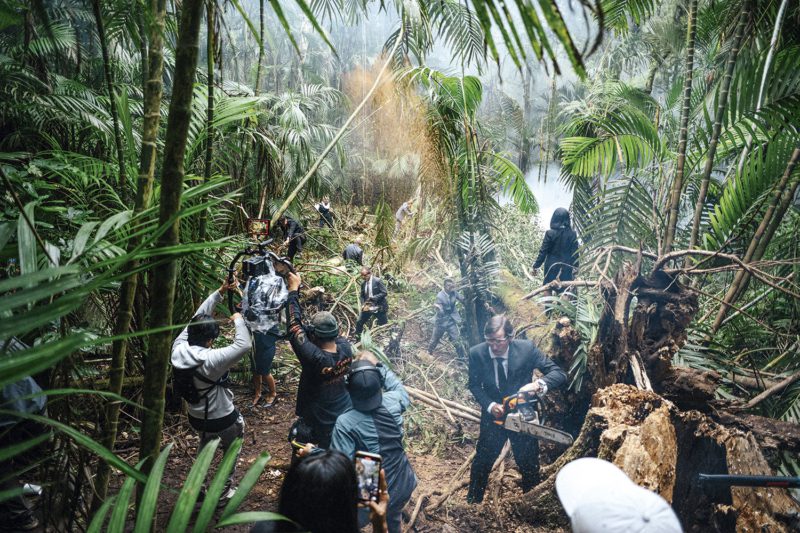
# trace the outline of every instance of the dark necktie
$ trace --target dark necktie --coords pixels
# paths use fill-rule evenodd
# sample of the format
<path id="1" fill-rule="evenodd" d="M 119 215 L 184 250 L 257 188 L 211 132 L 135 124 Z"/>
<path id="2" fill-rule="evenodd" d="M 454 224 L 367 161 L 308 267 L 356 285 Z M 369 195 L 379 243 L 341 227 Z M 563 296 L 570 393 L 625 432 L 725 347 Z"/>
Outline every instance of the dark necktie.
<path id="1" fill-rule="evenodd" d="M 503 395 L 507 385 L 507 378 L 503 363 L 503 358 L 495 358 L 494 360 L 496 365 L 497 373 L 497 383 L 498 389 Z"/>

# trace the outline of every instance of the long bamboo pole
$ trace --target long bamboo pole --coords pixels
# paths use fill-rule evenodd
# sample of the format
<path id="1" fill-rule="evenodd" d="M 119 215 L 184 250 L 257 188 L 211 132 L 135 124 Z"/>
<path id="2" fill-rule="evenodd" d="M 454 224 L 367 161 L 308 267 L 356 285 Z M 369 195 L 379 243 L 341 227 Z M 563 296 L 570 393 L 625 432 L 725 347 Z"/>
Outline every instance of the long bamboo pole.
<path id="1" fill-rule="evenodd" d="M 403 25 L 394 46 L 388 55 L 387 59 L 375 80 L 371 88 L 345 122 L 334 137 L 317 158 L 307 172 L 294 189 L 284 201 L 282 205 L 277 209 L 273 216 L 273 220 L 279 220 L 288 208 L 291 203 L 311 178 L 316 172 L 324 159 L 342 137 L 350 125 L 376 91 L 391 62 L 393 57 L 404 37 L 404 27 Z"/>
<path id="2" fill-rule="evenodd" d="M 138 181 L 134 209 L 137 214 L 148 208 L 151 202 L 157 154 L 157 140 L 160 121 L 160 111 L 163 88 L 162 78 L 164 61 L 163 50 L 163 40 L 166 12 L 166 0 L 151 0 L 148 36 L 149 43 L 147 60 L 148 66 L 148 77 L 144 86 L 143 122 Z M 112 352 L 108 390 L 120 396 L 124 383 L 124 372 L 128 343 L 124 336 L 129 332 L 132 322 L 135 299 L 139 282 L 139 260 L 133 260 L 125 268 L 127 272 L 132 272 L 123 280 L 120 290 L 120 299 L 114 329 L 114 336 L 117 340 L 112 343 Z M 108 449 L 113 450 L 117 437 L 120 403 L 111 400 L 104 407 L 102 444 Z M 110 474 L 110 467 L 107 463 L 99 462 L 95 485 L 95 497 L 92 504 L 95 509 L 106 499 Z M 134 235 L 128 243 L 128 252 L 132 251 L 139 247 L 141 238 Z"/>
<path id="3" fill-rule="evenodd" d="M 683 191 L 688 133 L 688 127 L 691 102 L 696 32 L 696 21 L 698 0 L 690 0 L 687 24 L 687 47 L 684 68 L 684 75 L 683 94 L 678 147 L 676 173 L 672 185 L 668 208 L 669 212 L 662 254 L 670 253 L 675 238 L 682 192 Z"/>
<path id="4" fill-rule="evenodd" d="M 159 225 L 167 228 L 158 240 L 158 249 L 167 249 L 179 244 L 179 221 L 175 216 L 180 210 L 183 185 L 185 174 L 184 164 L 199 46 L 199 33 L 203 10 L 204 0 L 184 0 L 181 11 L 181 23 L 176 47 L 173 89 L 166 134 L 160 198 Z M 153 258 L 156 265 L 152 270 L 152 295 L 150 328 L 160 330 L 149 337 L 149 348 L 144 371 L 145 380 L 143 393 L 144 413 L 140 450 L 140 460 L 144 461 L 143 472 L 149 472 L 161 446 L 167 372 L 173 333 L 169 328 L 172 324 L 177 271 L 177 261 L 174 255 Z"/>

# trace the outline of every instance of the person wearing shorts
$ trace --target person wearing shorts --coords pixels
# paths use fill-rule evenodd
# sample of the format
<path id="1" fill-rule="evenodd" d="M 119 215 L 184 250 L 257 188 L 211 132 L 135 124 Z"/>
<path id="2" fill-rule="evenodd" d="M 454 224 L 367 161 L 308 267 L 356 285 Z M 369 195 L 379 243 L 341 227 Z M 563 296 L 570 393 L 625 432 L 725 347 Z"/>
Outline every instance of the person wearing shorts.
<path id="1" fill-rule="evenodd" d="M 257 331 L 253 333 L 254 345 L 253 355 L 251 360 L 253 373 L 254 397 L 252 406 L 255 407 L 260 404 L 264 407 L 272 407 L 276 399 L 276 388 L 274 379 L 271 373 L 271 368 L 276 352 L 276 345 L 278 338 L 277 327 L 265 332 L 259 332 Z M 266 383 L 266 396 L 262 396 L 262 385 Z"/>

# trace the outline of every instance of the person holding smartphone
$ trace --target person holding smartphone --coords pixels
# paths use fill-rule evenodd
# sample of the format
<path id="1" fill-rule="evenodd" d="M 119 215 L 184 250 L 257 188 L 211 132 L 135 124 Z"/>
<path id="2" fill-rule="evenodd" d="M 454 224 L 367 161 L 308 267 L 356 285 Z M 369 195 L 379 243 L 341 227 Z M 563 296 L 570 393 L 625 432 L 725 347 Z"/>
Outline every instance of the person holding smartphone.
<path id="1" fill-rule="evenodd" d="M 411 403 L 405 388 L 393 372 L 381 364 L 371 352 L 361 351 L 351 367 L 347 377 L 347 386 L 353 407 L 338 417 L 331 438 L 331 447 L 355 459 L 364 476 L 359 490 L 374 499 L 374 477 L 371 472 L 383 466 L 391 498 L 388 505 L 386 520 L 389 533 L 401 533 L 402 511 L 416 487 L 417 479 L 403 447 L 403 413 Z M 360 518 L 362 525 L 367 523 L 367 512 L 362 512 Z"/>
<path id="2" fill-rule="evenodd" d="M 470 504 L 482 502 L 492 466 L 505 444 L 506 440 L 510 440 L 514 456 L 522 478 L 522 491 L 527 492 L 539 482 L 539 454 L 538 441 L 530 436 L 509 431 L 494 422 L 504 420 L 503 399 L 521 390 L 535 392 L 541 397 L 549 390 L 562 386 L 567 380 L 567 375 L 558 365 L 539 351 L 531 341 L 514 338 L 514 328 L 504 315 L 495 315 L 484 326 L 485 342 L 475 346 L 470 350 L 468 387 L 481 407 L 480 433 L 476 447 L 476 455 L 472 465 L 467 500 Z M 543 373 L 543 377 L 532 382 L 533 372 L 537 369 Z"/>
<path id="3" fill-rule="evenodd" d="M 386 512 L 390 499 L 384 471 L 379 471 L 377 499 L 362 505 L 357 499 L 358 478 L 354 462 L 351 458 L 336 450 L 324 450 L 307 445 L 299 454 L 300 459 L 292 464 L 285 477 L 279 496 L 278 513 L 287 519 L 259 522 L 252 527 L 251 533 L 303 532 L 318 533 L 360 533 L 358 508 L 362 506 L 368 513 L 368 523 L 372 525 L 372 533 L 387 533 Z"/>

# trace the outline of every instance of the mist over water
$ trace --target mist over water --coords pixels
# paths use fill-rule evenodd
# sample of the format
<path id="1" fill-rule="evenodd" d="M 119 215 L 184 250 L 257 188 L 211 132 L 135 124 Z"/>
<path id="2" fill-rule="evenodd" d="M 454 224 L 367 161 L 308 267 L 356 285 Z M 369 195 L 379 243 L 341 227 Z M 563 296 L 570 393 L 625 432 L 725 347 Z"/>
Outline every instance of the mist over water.
<path id="1" fill-rule="evenodd" d="M 537 217 L 539 226 L 544 230 L 549 229 L 549 223 L 553 213 L 558 207 L 570 208 L 573 196 L 572 192 L 557 179 L 561 170 L 559 162 L 550 162 L 547 166 L 547 181 L 540 181 L 538 162 L 533 162 L 526 175 L 526 182 L 532 191 L 538 203 L 540 211 Z M 504 193 L 499 199 L 501 205 L 506 205 L 511 201 Z"/>

